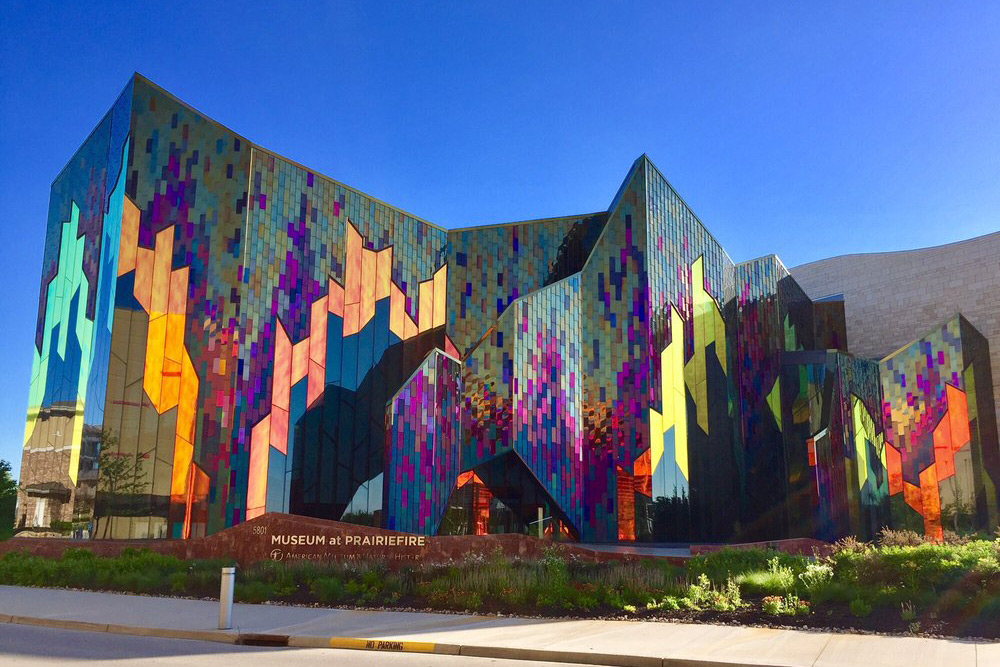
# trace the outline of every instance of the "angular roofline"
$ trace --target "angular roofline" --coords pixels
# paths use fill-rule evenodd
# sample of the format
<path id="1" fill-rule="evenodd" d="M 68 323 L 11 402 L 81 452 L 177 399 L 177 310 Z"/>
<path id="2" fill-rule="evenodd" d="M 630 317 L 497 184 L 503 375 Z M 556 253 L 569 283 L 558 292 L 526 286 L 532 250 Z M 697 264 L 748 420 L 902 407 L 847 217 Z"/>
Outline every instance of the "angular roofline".
<path id="1" fill-rule="evenodd" d="M 448 228 L 413 214 L 399 207 L 327 175 L 255 142 L 216 120 L 136 71 L 129 80 L 138 79 L 175 102 L 197 114 L 215 126 L 238 137 L 252 148 L 280 159 L 294 166 L 378 203 L 388 207 L 440 231 L 446 232 L 458 232 L 499 227 L 546 222 L 563 219 L 589 217 L 609 213 L 614 204 L 605 211 L 600 211 L 578 215 L 553 216 L 535 219 L 452 228 Z M 627 183 L 631 174 L 631 170 L 616 195 L 615 201 Z"/>
<path id="2" fill-rule="evenodd" d="M 493 223 L 455 228 L 448 229 L 449 232 L 466 232 L 471 231 L 486 230 L 494 228 L 505 227 L 529 224 L 535 224 L 563 220 L 586 218 L 597 216 L 607 215 L 609 211 L 599 211 L 575 215 L 556 216 L 500 223 Z"/>
<path id="3" fill-rule="evenodd" d="M 644 159 L 661 178 L 663 179 L 685 207 L 702 227 L 708 235 L 719 247 L 730 262 L 735 265 L 736 263 L 729 254 L 724 245 L 712 232 L 709 227 L 705 224 L 686 201 L 677 189 L 672 184 L 658 167 L 652 162 L 647 153 L 643 153 L 636 161 Z"/>
<path id="4" fill-rule="evenodd" d="M 950 322 L 956 319 L 963 320 L 970 326 L 982 335 L 964 316 L 959 310 L 947 317 L 940 320 L 934 325 L 925 330 L 922 334 L 912 339 L 892 352 L 878 359 L 880 364 L 899 354 L 916 343 L 924 339 L 940 330 Z"/>
<path id="5" fill-rule="evenodd" d="M 843 258 L 854 257 L 872 257 L 882 255 L 894 255 L 910 253 L 916 253 L 943 249 L 962 244 L 973 243 L 977 243 L 992 237 L 1000 237 L 1000 231 L 990 232 L 969 238 L 936 245 L 907 249 L 897 250 L 877 251 L 854 253 L 846 253 L 816 260 L 795 266 L 793 269 L 801 269 Z"/>
<path id="6" fill-rule="evenodd" d="M 285 156 L 278 152 L 270 149 L 249 139 L 191 105 L 136 71 L 132 78 L 138 79 L 182 106 L 202 117 L 213 125 L 236 136 L 253 149 L 265 153 L 282 160 L 296 167 L 342 187 L 366 198 L 395 210 L 405 215 L 440 231 L 448 232 L 448 229 L 402 209 L 396 206 L 331 177 L 317 170 Z"/>
<path id="7" fill-rule="evenodd" d="M 111 105 L 85 139 L 79 145 L 53 180 L 53 185 L 71 164 L 74 157 L 95 133 L 100 125 L 111 112 L 118 100 L 128 87 L 138 81 L 202 118 L 212 125 L 238 138 L 252 149 L 272 156 L 332 183 L 445 233 L 481 230 L 510 226 L 541 223 L 559 220 L 607 215 L 613 212 L 640 162 L 645 161 L 668 186 L 707 234 L 719 247 L 730 262 L 735 264 L 723 245 L 701 220 L 670 182 L 644 152 L 634 160 L 607 209 L 590 213 L 556 216 L 525 220 L 450 228 L 432 222 L 316 170 L 253 141 L 190 104 L 138 72 L 133 72 Z"/>
<path id="8" fill-rule="evenodd" d="M 80 151 L 91 139 L 96 133 L 99 127 L 110 114 L 115 105 L 124 93 L 133 82 L 134 78 L 139 75 L 134 73 L 129 78 L 116 97 L 115 95 L 114 101 L 100 117 L 98 121 L 84 139 L 71 154 L 62 167 L 51 181 L 50 186 L 55 184 L 55 183 L 71 165 L 75 157 Z"/>
<path id="9" fill-rule="evenodd" d="M 757 262 L 768 259 L 772 259 L 789 274 L 791 273 L 787 266 L 786 266 L 778 255 L 774 253 L 770 253 L 763 255 L 740 262 L 734 264 L 737 268 L 754 262 Z"/>

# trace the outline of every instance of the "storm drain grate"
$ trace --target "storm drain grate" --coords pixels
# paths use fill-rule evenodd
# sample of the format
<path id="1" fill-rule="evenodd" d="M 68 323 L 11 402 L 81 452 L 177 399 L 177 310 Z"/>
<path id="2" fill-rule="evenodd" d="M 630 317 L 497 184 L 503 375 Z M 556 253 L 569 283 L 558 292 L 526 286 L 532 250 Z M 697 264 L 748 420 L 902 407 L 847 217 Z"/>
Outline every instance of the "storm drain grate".
<path id="1" fill-rule="evenodd" d="M 285 635 L 250 633 L 242 633 L 238 635 L 236 643 L 240 645 L 255 646 L 264 646 L 275 647 L 288 645 L 289 636 Z"/>

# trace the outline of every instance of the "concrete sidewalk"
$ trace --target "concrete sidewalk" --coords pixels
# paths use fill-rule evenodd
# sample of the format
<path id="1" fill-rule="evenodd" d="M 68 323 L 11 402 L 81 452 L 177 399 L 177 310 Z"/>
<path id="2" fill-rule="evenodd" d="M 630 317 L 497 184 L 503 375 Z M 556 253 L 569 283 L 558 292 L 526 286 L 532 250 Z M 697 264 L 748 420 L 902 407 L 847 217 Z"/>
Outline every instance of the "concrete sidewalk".
<path id="1" fill-rule="evenodd" d="M 289 636 L 289 645 L 349 647 L 389 650 L 416 650 L 474 656 L 612 665 L 668 666 L 682 665 L 759 665 L 824 667 L 866 665 L 981 667 L 1000 665 L 1000 643 L 906 637 L 888 637 L 696 624 L 584 620 L 549 620 L 427 613 L 355 611 L 318 608 L 236 604 L 233 631 L 215 631 L 219 604 L 213 602 L 100 593 L 0 586 L 0 621 L 123 633 L 198 639 L 236 643 L 241 633 Z M 374 640 L 357 644 L 357 639 Z"/>

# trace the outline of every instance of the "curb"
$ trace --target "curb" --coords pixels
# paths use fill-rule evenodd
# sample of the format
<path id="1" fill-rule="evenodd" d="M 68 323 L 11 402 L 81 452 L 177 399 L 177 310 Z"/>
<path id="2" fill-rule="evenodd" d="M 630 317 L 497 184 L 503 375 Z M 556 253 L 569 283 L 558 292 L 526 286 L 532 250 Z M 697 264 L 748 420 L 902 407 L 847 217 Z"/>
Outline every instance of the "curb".
<path id="1" fill-rule="evenodd" d="M 239 636 L 237 633 L 222 631 L 184 630 L 169 628 L 155 628 L 114 624 L 107 624 L 79 621 L 47 618 L 20 616 L 0 616 L 0 622 L 23 625 L 92 632 L 164 638 L 210 641 L 221 643 L 235 644 Z"/>
<path id="2" fill-rule="evenodd" d="M 206 641 L 238 645 L 281 646 L 304 648 L 325 648 L 389 652 L 453 655 L 499 659 L 567 663 L 616 667 L 775 667 L 760 663 L 738 663 L 708 660 L 596 653 L 592 652 L 489 646 L 463 645 L 395 640 L 383 638 L 375 639 L 342 637 L 294 636 L 214 630 L 187 630 L 168 628 L 156 628 L 37 617 L 0 615 L 0 623 L 5 623 L 70 630 L 138 636 Z"/>

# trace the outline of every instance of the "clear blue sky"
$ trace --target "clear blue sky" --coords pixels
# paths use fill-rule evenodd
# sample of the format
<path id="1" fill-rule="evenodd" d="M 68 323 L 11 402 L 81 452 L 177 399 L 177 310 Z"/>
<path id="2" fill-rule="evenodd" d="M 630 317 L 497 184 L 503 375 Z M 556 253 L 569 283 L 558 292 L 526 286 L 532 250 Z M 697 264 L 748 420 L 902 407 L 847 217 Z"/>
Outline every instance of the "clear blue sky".
<path id="1" fill-rule="evenodd" d="M 846 252 L 904 249 L 958 240 L 1000 229 L 1000 5 L 993 3 L 887 2 L 463 2 L 225 3 L 226 8 L 205 9 L 206 2 L 49 3 L 6 0 L 0 8 L 0 234 L 3 321 L 0 327 L 0 455 L 19 467 L 49 184 L 119 93 L 131 72 L 138 71 L 210 116 L 254 141 L 424 218 L 449 227 L 595 211 L 606 208 L 634 158 L 646 151 L 737 261 L 775 252 L 790 266 Z"/>

